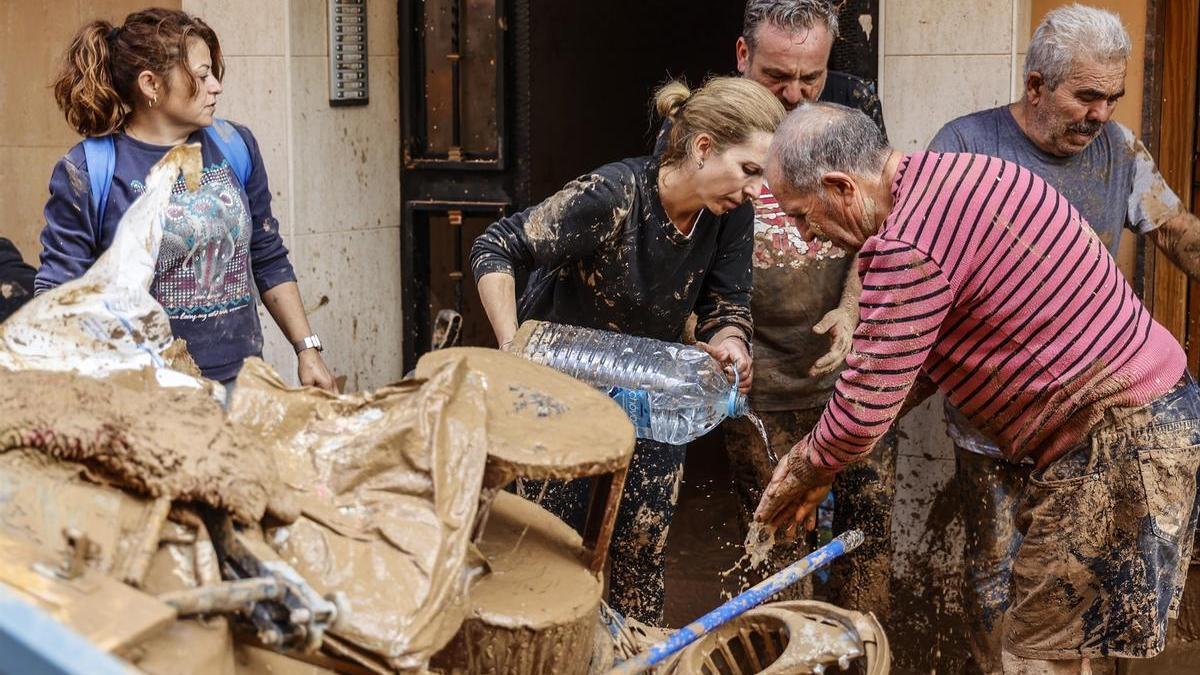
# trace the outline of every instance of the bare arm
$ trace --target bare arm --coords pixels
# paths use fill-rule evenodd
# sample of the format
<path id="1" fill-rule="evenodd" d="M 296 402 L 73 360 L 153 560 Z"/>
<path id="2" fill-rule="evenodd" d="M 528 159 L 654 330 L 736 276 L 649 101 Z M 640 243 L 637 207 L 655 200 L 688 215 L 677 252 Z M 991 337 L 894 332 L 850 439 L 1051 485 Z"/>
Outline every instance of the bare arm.
<path id="1" fill-rule="evenodd" d="M 1191 280 L 1200 281 L 1200 219 L 1188 212 L 1183 212 L 1174 216 L 1161 226 L 1151 231 L 1148 236 L 1152 242 L 1166 254 L 1169 259 L 1183 270 Z"/>
<path id="2" fill-rule="evenodd" d="M 293 281 L 278 284 L 262 293 L 263 303 L 288 341 L 293 343 L 313 334 L 305 313 L 297 283 Z M 334 379 L 318 350 L 312 348 L 301 351 L 298 355 L 298 377 L 304 386 L 314 386 L 336 393 L 337 387 Z"/>
<path id="3" fill-rule="evenodd" d="M 501 349 L 506 349 L 510 345 L 518 327 L 514 276 L 504 272 L 489 272 L 480 277 L 477 284 L 480 298 Z"/>

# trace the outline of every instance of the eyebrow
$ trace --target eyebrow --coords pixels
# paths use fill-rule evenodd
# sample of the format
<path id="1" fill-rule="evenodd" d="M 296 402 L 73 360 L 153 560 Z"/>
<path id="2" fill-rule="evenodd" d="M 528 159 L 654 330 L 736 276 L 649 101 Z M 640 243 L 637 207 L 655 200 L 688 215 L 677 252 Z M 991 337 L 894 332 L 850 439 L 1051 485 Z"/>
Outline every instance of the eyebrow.
<path id="1" fill-rule="evenodd" d="M 1088 88 L 1077 92 L 1077 96 L 1082 97 L 1109 98 L 1120 98 L 1125 96 L 1125 89 L 1123 88 L 1117 92 L 1112 94 L 1095 89 Z"/>

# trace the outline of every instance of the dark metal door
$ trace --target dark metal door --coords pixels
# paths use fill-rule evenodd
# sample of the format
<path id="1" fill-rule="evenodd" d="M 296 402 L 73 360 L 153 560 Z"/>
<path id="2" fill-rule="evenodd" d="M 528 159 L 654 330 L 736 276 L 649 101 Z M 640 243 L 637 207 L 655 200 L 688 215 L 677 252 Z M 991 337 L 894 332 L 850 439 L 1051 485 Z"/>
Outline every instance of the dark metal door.
<path id="1" fill-rule="evenodd" d="M 402 245 L 404 340 L 404 367 L 411 370 L 417 358 L 429 348 L 432 318 L 439 309 L 452 308 L 463 315 L 462 344 L 490 346 L 496 345 L 478 299 L 467 259 L 472 240 L 490 223 L 513 208 L 519 186 L 513 128 L 515 90 L 508 85 L 527 50 L 514 49 L 529 22 L 526 0 L 401 0 L 400 13 L 403 142 L 401 192 L 403 215 Z M 508 57 L 517 51 L 517 61 Z"/>

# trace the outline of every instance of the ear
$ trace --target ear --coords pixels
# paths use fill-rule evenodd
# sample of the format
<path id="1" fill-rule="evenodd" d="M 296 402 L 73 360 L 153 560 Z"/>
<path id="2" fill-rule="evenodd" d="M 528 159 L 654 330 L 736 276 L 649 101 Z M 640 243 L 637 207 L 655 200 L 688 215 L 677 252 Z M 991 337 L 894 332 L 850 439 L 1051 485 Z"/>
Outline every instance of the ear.
<path id="1" fill-rule="evenodd" d="M 1039 71 L 1032 71 L 1025 77 L 1024 93 L 1025 97 L 1030 104 L 1036 105 L 1046 93 L 1045 84 L 1045 79 Z"/>
<path id="2" fill-rule="evenodd" d="M 737 70 L 742 75 L 746 75 L 750 68 L 751 52 L 748 44 L 744 36 L 739 36 L 735 47 Z"/>
<path id="3" fill-rule="evenodd" d="M 843 208 L 847 208 L 853 204 L 858 191 L 857 185 L 851 176 L 842 172 L 828 172 L 823 175 L 821 182 L 827 196 L 833 203 L 840 204 Z"/>
<path id="4" fill-rule="evenodd" d="M 698 159 L 706 159 L 713 150 L 713 142 L 710 135 L 702 132 L 696 135 L 693 141 L 693 147 Z"/>
<path id="5" fill-rule="evenodd" d="M 160 78 L 154 73 L 148 70 L 144 70 L 139 73 L 136 81 L 138 89 L 142 95 L 144 100 L 149 100 L 160 97 L 163 93 L 163 87 Z"/>

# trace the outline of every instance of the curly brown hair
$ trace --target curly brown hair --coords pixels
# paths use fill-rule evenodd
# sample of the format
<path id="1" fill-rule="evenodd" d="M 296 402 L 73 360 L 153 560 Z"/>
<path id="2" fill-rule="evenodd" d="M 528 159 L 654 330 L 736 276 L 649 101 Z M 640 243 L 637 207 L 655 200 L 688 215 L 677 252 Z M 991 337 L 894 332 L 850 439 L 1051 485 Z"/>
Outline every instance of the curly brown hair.
<path id="1" fill-rule="evenodd" d="M 158 8 L 151 8 L 128 15 L 120 27 L 100 19 L 87 23 L 77 33 L 68 47 L 53 87 L 55 99 L 70 126 L 83 136 L 103 136 L 123 128 L 140 95 L 137 80 L 140 73 L 148 71 L 158 75 L 169 88 L 171 70 L 180 65 L 188 72 L 188 40 L 199 39 L 208 46 L 212 59 L 212 73 L 219 80 L 223 77 L 224 69 L 219 42 L 214 31 L 200 19 L 180 11 Z M 199 82 L 192 76 L 186 79 L 191 96 L 199 92 Z"/>

